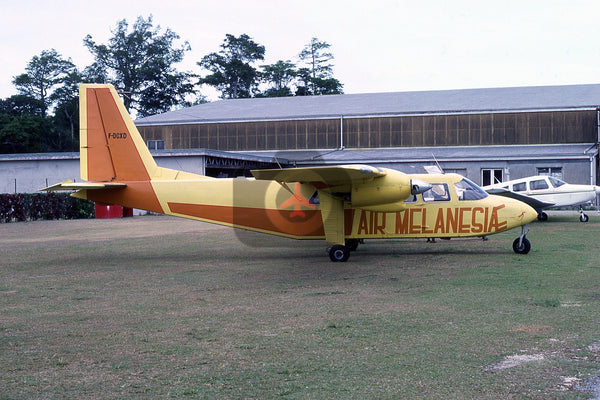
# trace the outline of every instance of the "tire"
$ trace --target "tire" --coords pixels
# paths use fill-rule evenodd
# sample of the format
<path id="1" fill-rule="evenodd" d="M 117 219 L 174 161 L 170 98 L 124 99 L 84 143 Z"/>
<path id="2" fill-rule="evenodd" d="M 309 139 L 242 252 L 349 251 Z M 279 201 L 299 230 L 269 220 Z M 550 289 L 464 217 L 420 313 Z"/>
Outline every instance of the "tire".
<path id="1" fill-rule="evenodd" d="M 342 245 L 335 245 L 330 248 L 329 253 L 329 254 L 331 261 L 336 262 L 346 262 L 348 259 L 350 255 L 350 251 L 346 246 Z"/>
<path id="2" fill-rule="evenodd" d="M 545 212 L 541 212 L 539 213 L 538 214 L 538 218 L 537 216 L 538 221 L 542 221 L 540 222 L 546 221 L 548 220 L 548 216 Z"/>
<path id="3" fill-rule="evenodd" d="M 531 245 L 528 239 L 524 238 L 523 239 L 521 245 L 519 245 L 519 238 L 517 238 L 513 243 L 513 249 L 515 253 L 520 254 L 528 254 L 531 248 Z"/>
<path id="4" fill-rule="evenodd" d="M 585 223 L 589 221 L 589 218 L 587 214 L 581 214 L 580 217 L 580 222 Z"/>

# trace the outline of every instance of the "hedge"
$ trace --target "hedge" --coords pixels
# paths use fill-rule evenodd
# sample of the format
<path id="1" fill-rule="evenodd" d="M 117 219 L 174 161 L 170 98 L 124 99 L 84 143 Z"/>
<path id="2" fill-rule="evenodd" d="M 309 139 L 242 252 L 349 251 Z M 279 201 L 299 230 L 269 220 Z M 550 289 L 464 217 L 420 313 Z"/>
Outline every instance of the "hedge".
<path id="1" fill-rule="evenodd" d="M 0 194 L 0 223 L 5 223 L 21 221 L 64 219 L 82 219 L 94 217 L 94 202 L 73 197 L 66 193 L 61 193 L 49 192 L 51 193 L 21 194 Z"/>

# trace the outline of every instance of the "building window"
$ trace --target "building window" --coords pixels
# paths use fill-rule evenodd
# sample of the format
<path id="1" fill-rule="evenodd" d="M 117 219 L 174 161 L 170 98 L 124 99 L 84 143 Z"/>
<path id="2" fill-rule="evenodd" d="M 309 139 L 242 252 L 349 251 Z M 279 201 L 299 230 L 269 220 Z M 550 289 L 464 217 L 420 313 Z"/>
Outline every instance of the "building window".
<path id="1" fill-rule="evenodd" d="M 149 150 L 164 150 L 165 148 L 165 144 L 164 140 L 151 140 L 147 141 L 147 146 Z"/>
<path id="2" fill-rule="evenodd" d="M 559 179 L 563 180 L 563 176 L 562 167 L 543 167 L 541 168 L 537 168 L 537 175 L 544 176 L 550 176 Z"/>
<path id="3" fill-rule="evenodd" d="M 486 186 L 491 185 L 502 182 L 503 180 L 503 169 L 482 169 L 482 176 L 481 183 L 482 181 L 482 186 Z"/>

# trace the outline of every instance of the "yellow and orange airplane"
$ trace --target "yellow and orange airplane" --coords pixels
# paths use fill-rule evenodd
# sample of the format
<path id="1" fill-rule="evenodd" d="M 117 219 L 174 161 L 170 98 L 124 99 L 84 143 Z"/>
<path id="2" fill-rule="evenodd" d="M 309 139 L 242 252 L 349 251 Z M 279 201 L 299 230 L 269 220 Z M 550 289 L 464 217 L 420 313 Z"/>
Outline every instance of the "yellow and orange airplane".
<path id="1" fill-rule="evenodd" d="M 80 166 L 82 183 L 67 181 L 49 187 L 43 190 L 77 190 L 73 196 L 105 204 L 118 205 L 297 239 L 325 239 L 330 246 L 329 255 L 332 261 L 346 261 L 361 240 L 380 238 L 421 238 L 482 237 L 521 226 L 521 234 L 513 243 L 514 252 L 529 253 L 530 243 L 526 238 L 526 224 L 537 218 L 537 212 L 525 203 L 509 198 L 490 195 L 469 180 L 457 174 L 410 175 L 394 170 L 363 165 L 351 165 L 263 170 L 252 171 L 254 178 L 219 179 L 186 172 L 158 167 L 113 86 L 109 85 L 83 84 L 80 88 Z"/>

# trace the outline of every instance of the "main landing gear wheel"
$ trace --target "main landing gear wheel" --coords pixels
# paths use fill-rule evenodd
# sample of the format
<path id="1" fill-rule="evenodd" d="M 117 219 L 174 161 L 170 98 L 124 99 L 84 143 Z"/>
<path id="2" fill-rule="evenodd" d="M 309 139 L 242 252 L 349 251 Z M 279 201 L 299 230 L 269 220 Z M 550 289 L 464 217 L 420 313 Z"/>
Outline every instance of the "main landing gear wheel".
<path id="1" fill-rule="evenodd" d="M 521 241 L 518 237 L 513 243 L 513 249 L 515 253 L 520 254 L 526 254 L 530 251 L 531 247 L 530 241 L 524 237 Z"/>
<path id="2" fill-rule="evenodd" d="M 350 249 L 347 247 L 343 245 L 333 245 L 329 250 L 329 254 L 331 261 L 336 262 L 346 262 L 348 259 L 350 255 Z"/>
<path id="3" fill-rule="evenodd" d="M 543 222 L 548 220 L 548 216 L 545 212 L 541 212 L 539 213 L 537 218 L 538 220 Z"/>

